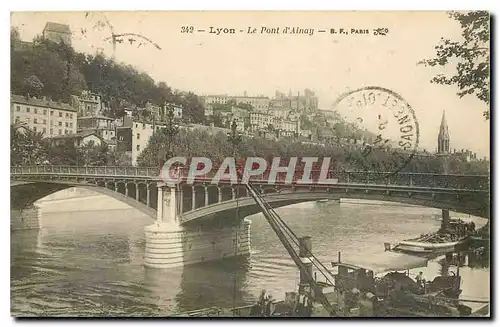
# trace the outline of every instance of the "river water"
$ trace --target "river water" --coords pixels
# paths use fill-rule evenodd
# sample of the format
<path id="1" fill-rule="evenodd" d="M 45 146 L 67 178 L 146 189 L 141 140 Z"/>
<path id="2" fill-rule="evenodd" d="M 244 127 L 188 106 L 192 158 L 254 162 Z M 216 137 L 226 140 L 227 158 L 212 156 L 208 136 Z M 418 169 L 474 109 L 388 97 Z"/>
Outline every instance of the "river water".
<path id="1" fill-rule="evenodd" d="M 216 263 L 207 263 L 170 270 L 147 269 L 142 265 L 145 244 L 143 228 L 152 223 L 151 219 L 133 209 L 111 204 L 110 210 L 88 211 L 67 211 L 98 203 L 116 200 L 84 198 L 65 205 L 64 201 L 45 205 L 41 231 L 14 231 L 11 235 L 11 312 L 13 316 L 166 316 L 173 313 L 214 306 L 229 307 L 253 303 L 263 288 L 280 300 L 287 291 L 295 290 L 298 282 L 298 271 L 262 214 L 251 216 L 252 255 L 248 258 L 232 259 Z M 438 229 L 440 210 L 391 204 L 357 202 L 351 199 L 350 203 L 333 203 L 321 204 L 309 202 L 276 210 L 298 236 L 307 235 L 312 237 L 314 254 L 326 265 L 336 260 L 339 250 L 344 258 L 364 257 L 383 252 L 383 242 L 394 242 Z M 459 268 L 462 278 L 462 298 L 489 300 L 489 264 L 466 266 Z M 431 280 L 445 269 L 439 260 L 433 260 L 424 271 L 424 276 Z M 481 218 L 460 217 L 476 221 L 479 226 L 485 223 Z M 457 271 L 452 265 L 448 270 Z"/>

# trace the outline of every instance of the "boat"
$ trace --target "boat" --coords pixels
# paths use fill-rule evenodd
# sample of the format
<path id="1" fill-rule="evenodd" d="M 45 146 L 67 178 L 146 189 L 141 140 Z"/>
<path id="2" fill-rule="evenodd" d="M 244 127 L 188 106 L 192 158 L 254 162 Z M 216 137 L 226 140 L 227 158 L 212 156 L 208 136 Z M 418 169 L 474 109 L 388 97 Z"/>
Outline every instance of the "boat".
<path id="1" fill-rule="evenodd" d="M 441 229 L 436 232 L 422 235 L 417 238 L 402 241 L 392 247 L 390 243 L 384 243 L 385 250 L 406 253 L 421 254 L 436 255 L 459 251 L 468 245 L 470 235 L 473 231 L 473 226 L 460 220 L 452 220 L 446 230 Z"/>
<path id="2" fill-rule="evenodd" d="M 409 276 L 409 269 L 427 266 L 428 258 L 388 251 L 375 255 L 365 256 L 370 262 L 359 265 L 341 262 L 341 253 L 337 262 L 332 262 L 332 267 L 339 270 L 337 274 L 325 267 L 313 253 L 310 237 L 297 237 L 280 217 L 251 184 L 247 183 L 247 190 L 260 208 L 262 213 L 300 271 L 300 281 L 297 292 L 287 292 L 284 300 L 276 301 L 262 292 L 257 303 L 241 307 L 229 309 L 210 308 L 183 313 L 176 316 L 259 317 L 386 317 L 417 316 L 433 317 L 470 315 L 470 308 L 461 304 L 457 299 L 460 289 L 460 276 L 436 277 L 432 282 L 426 283 L 422 280 L 419 284 Z M 324 277 L 324 281 L 317 280 L 317 271 Z M 366 268 L 367 263 L 377 267 Z M 407 273 L 399 273 L 403 269 Z"/>
<path id="3" fill-rule="evenodd" d="M 332 262 L 332 267 L 337 268 L 338 272 L 335 278 L 335 283 L 339 289 L 345 289 L 344 293 L 355 290 L 362 294 L 361 298 L 374 298 L 372 316 L 380 317 L 423 316 L 427 317 L 450 316 L 467 316 L 471 314 L 471 308 L 459 302 L 458 297 L 461 292 L 460 287 L 461 278 L 458 273 L 450 276 L 437 276 L 432 281 L 419 283 L 410 277 L 409 270 L 427 266 L 428 258 L 395 252 L 387 252 L 383 254 L 370 256 L 371 263 L 366 261 L 361 265 L 354 262 L 344 263 L 340 261 Z"/>

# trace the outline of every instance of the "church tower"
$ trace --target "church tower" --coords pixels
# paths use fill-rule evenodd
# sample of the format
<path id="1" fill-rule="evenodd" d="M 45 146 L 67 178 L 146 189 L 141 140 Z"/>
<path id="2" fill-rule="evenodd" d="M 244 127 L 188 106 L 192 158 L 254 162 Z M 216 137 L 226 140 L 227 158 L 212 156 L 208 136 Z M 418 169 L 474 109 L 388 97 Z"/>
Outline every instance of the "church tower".
<path id="1" fill-rule="evenodd" d="M 438 137 L 438 154 L 446 154 L 450 152 L 450 139 L 449 135 L 448 128 L 445 116 L 445 112 L 443 110 L 443 113 L 439 132 Z"/>

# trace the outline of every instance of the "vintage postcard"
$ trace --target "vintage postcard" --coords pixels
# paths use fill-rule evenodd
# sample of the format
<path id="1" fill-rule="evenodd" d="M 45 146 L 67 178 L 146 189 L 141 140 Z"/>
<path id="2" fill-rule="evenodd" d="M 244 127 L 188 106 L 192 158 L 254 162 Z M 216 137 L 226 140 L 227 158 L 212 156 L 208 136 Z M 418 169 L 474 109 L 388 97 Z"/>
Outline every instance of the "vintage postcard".
<path id="1" fill-rule="evenodd" d="M 483 11 L 377 11 L 267 11 L 129 12 L 11 12 L 10 156 L 11 228 L 11 315 L 15 317 L 398 317 L 490 317 L 490 13 Z"/>

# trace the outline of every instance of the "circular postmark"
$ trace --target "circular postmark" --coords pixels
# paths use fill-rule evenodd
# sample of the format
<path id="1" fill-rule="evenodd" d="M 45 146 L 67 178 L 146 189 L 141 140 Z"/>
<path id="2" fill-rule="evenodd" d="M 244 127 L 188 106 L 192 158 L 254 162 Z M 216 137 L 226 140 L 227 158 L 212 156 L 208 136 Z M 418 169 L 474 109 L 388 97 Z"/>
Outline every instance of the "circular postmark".
<path id="1" fill-rule="evenodd" d="M 347 141 L 346 161 L 350 170 L 354 169 L 369 172 L 377 172 L 379 176 L 384 178 L 397 173 L 406 168 L 417 151 L 419 140 L 419 126 L 413 109 L 400 95 L 389 89 L 374 86 L 370 86 L 344 93 L 334 102 L 333 109 L 343 116 L 345 123 L 349 126 L 347 134 L 343 136 Z"/>

